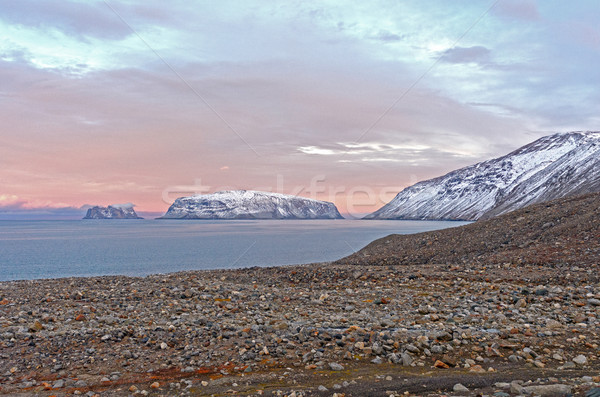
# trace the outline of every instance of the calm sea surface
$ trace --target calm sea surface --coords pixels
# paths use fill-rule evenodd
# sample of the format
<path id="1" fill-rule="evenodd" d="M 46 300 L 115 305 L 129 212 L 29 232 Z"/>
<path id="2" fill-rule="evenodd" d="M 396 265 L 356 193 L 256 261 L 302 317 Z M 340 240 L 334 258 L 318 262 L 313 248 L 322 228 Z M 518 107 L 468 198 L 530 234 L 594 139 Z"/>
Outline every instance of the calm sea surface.
<path id="1" fill-rule="evenodd" d="M 82 220 L 78 221 L 0 221 L 0 281 L 10 280 L 102 275 L 130 275 L 137 276 L 186 270 L 239 268 L 254 266 L 267 266 L 332 261 L 352 253 L 375 239 L 394 233 L 405 234 L 459 226 L 466 222 L 337 220 L 219 221 L 119 220 Z"/>

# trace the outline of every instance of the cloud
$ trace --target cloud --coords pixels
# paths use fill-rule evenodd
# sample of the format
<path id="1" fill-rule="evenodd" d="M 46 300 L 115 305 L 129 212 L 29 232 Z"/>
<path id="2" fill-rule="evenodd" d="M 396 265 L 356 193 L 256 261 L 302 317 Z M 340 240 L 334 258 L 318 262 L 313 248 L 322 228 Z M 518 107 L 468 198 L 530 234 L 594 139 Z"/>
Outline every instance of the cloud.
<path id="1" fill-rule="evenodd" d="M 447 50 L 443 52 L 442 56 L 442 60 L 449 63 L 473 63 L 484 64 L 489 63 L 490 59 L 490 51 L 488 48 L 481 46 L 474 46 L 470 47 L 455 47 Z"/>
<path id="2" fill-rule="evenodd" d="M 384 42 L 397 42 L 405 39 L 407 35 L 400 35 L 390 32 L 386 30 L 380 30 L 376 35 L 372 36 L 373 39 L 378 40 Z"/>
<path id="3" fill-rule="evenodd" d="M 94 37 L 115 40 L 122 39 L 131 34 L 131 30 L 118 18 L 104 2 L 100 1 L 38 0 L 3 0 L 0 4 L 0 19 L 8 23 L 21 25 L 30 28 L 43 30 L 54 29 L 61 31 L 65 34 L 78 36 L 83 39 L 87 37 Z"/>
<path id="4" fill-rule="evenodd" d="M 65 206 L 48 203 L 32 203 L 22 199 L 15 195 L 3 194 L 0 197 L 0 220 L 17 220 L 21 219 L 40 220 L 67 219 L 80 219 L 83 215 L 83 209 L 69 206 Z"/>
<path id="5" fill-rule="evenodd" d="M 502 0 L 491 10 L 494 14 L 509 18 L 515 18 L 527 21 L 532 21 L 537 20 L 541 17 L 535 0 Z"/>
<path id="6" fill-rule="evenodd" d="M 124 203 L 122 204 L 110 204 L 110 206 L 111 206 L 118 209 L 133 209 L 135 206 L 135 204 L 131 203 Z"/>

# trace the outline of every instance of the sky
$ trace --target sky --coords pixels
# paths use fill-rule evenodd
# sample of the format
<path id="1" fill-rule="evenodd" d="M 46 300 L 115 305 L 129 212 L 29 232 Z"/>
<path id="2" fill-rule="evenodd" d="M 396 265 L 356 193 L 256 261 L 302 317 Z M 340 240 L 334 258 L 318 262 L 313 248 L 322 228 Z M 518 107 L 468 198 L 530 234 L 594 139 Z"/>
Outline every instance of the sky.
<path id="1" fill-rule="evenodd" d="M 233 189 L 263 190 L 333 201 L 343 213 L 357 216 L 378 209 L 406 186 L 509 152 L 540 137 L 557 132 L 600 129 L 600 28 L 597 22 L 600 6 L 597 1 L 514 0 L 314 1 L 267 2 L 263 1 L 47 0 L 1 0 L 0 13 L 0 219 L 81 218 L 88 206 L 132 202 L 140 214 L 162 214 L 176 197 Z"/>

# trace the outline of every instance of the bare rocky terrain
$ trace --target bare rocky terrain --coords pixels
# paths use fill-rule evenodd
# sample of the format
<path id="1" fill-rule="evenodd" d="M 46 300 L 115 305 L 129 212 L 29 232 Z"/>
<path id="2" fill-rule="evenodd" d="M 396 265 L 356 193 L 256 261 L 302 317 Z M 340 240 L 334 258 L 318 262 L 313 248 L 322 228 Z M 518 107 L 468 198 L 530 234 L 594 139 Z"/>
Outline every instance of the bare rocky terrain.
<path id="1" fill-rule="evenodd" d="M 121 276 L 4 282 L 0 283 L 0 394 L 19 396 L 112 395 L 166 395 L 397 396 L 593 396 L 600 384 L 600 285 L 598 273 L 600 195 L 589 195 L 530 207 L 501 217 L 453 229 L 380 239 L 356 254 L 335 263 L 232 270 L 186 272 L 137 278 Z"/>

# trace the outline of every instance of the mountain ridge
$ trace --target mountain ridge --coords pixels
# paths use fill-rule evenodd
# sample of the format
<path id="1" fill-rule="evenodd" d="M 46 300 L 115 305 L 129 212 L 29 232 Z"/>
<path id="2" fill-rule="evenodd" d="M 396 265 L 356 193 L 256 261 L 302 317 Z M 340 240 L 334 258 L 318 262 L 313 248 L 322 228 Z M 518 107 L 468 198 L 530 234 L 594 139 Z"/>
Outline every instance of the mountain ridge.
<path id="1" fill-rule="evenodd" d="M 590 131 L 561 133 L 543 137 L 506 155 L 452 171 L 445 175 L 417 183 L 401 191 L 395 198 L 378 210 L 368 215 L 364 219 L 466 220 L 484 219 L 511 211 L 527 205 L 567 196 L 600 191 L 600 132 Z"/>

